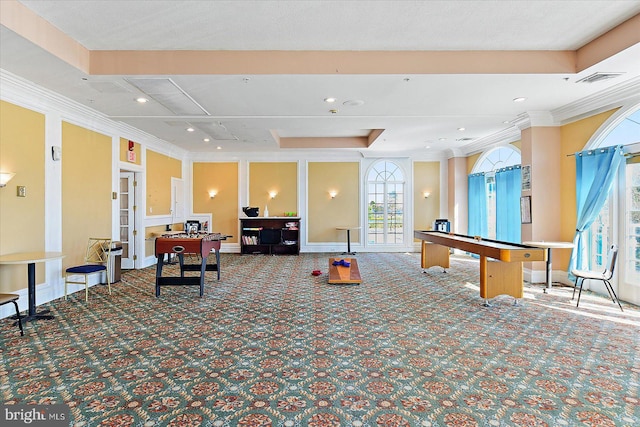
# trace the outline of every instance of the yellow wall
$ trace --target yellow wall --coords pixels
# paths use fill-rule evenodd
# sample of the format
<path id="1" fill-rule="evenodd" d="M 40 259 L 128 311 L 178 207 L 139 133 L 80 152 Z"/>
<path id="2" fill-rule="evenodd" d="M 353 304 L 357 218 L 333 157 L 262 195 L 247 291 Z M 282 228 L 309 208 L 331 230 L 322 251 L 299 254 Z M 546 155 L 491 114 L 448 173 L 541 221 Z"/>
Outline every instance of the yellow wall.
<path id="1" fill-rule="evenodd" d="M 478 153 L 467 157 L 467 175 L 471 174 L 475 165 L 480 157 L 483 153 Z"/>
<path id="2" fill-rule="evenodd" d="M 140 166 L 141 164 L 141 144 L 133 142 L 133 150 L 132 150 L 135 154 L 135 162 L 130 162 L 127 157 L 129 150 L 129 140 L 124 138 L 120 138 L 120 161 L 133 164 Z"/>
<path id="3" fill-rule="evenodd" d="M 298 212 L 298 186 L 297 162 L 253 162 L 249 164 L 249 206 L 260 208 L 260 216 L 264 215 L 265 206 L 268 206 L 269 216 L 283 216 L 285 212 Z M 276 196 L 273 200 L 268 194 L 272 191 L 278 192 Z"/>
<path id="4" fill-rule="evenodd" d="M 0 188 L 0 254 L 19 252 L 43 251 L 45 247 L 45 199 L 44 186 L 45 144 L 45 117 L 41 114 L 0 100 L 0 172 L 12 172 L 16 174 L 5 188 Z M 0 292 L 11 292 L 27 287 L 27 269 L 25 265 L 2 265 L 0 269 Z M 44 278 L 44 265 L 41 263 L 36 266 L 36 283 L 41 283 Z M 17 197 L 17 186 L 25 186 L 27 197 Z"/>
<path id="5" fill-rule="evenodd" d="M 182 178 L 182 161 L 158 153 L 147 149 L 146 166 L 147 215 L 171 215 L 171 177 Z"/>
<path id="6" fill-rule="evenodd" d="M 359 177 L 359 162 L 308 162 L 308 214 L 307 229 L 309 242 L 336 242 L 345 240 L 345 231 L 337 231 L 336 226 L 359 226 L 359 205 L 360 197 L 358 185 Z M 360 233 L 356 230 L 352 230 L 351 235 L 351 242 L 360 242 Z M 333 200 L 328 191 L 336 191 L 337 195 Z"/>
<path id="7" fill-rule="evenodd" d="M 239 215 L 238 180 L 238 162 L 204 163 L 193 162 L 193 213 L 212 213 L 212 223 L 209 230 L 234 236 L 226 240 L 226 243 L 238 243 Z M 215 191 L 216 195 L 213 199 L 209 196 L 211 191 Z"/>
<path id="8" fill-rule="evenodd" d="M 111 237 L 112 205 L 115 201 L 112 200 L 112 138 L 69 123 L 62 122 L 62 250 L 66 257 L 63 261 L 63 267 L 80 264 L 84 257 L 89 237 Z"/>
<path id="9" fill-rule="evenodd" d="M 419 230 L 424 230 L 431 229 L 436 218 L 437 220 L 440 210 L 440 162 L 414 162 L 413 166 L 414 174 L 414 229 Z M 429 197 L 425 199 L 424 194 L 425 191 L 430 193 Z"/>

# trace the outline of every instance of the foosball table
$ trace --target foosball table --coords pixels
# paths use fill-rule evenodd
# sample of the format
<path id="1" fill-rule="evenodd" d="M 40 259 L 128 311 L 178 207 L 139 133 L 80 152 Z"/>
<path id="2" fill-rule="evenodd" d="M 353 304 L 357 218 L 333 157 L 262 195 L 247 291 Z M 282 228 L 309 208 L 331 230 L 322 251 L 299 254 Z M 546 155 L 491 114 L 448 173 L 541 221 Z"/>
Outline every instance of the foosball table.
<path id="1" fill-rule="evenodd" d="M 179 234 L 169 234 L 156 238 L 155 245 L 155 255 L 157 259 L 155 295 L 160 297 L 160 286 L 200 286 L 200 298 L 204 293 L 205 271 L 217 271 L 217 279 L 220 280 L 220 255 L 221 241 L 229 237 L 218 233 L 181 233 Z M 180 268 L 180 276 L 162 277 L 165 254 L 178 256 Z M 185 263 L 184 254 L 190 254 L 199 257 L 200 263 Z M 201 275 L 188 277 L 183 276 L 186 271 L 199 271 Z M 208 264 L 207 260 L 211 251 L 215 251 L 215 263 Z"/>

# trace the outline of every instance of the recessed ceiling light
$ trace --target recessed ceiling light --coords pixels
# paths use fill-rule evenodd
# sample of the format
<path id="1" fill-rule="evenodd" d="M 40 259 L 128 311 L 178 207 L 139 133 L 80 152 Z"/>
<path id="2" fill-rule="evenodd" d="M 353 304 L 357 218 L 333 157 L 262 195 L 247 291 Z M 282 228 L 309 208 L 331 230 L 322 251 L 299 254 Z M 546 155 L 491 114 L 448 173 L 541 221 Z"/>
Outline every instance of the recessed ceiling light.
<path id="1" fill-rule="evenodd" d="M 448 139 L 446 138 L 443 137 L 439 138 L 439 141 L 445 141 Z"/>
<path id="2" fill-rule="evenodd" d="M 510 124 L 510 121 L 508 120 L 506 120 L 502 122 L 505 124 Z"/>
<path id="3" fill-rule="evenodd" d="M 456 130 L 460 131 L 464 131 L 466 129 L 464 127 L 460 127 Z"/>
<path id="4" fill-rule="evenodd" d="M 364 105 L 365 102 L 362 100 L 348 100 L 344 102 L 343 105 L 348 106 L 359 106 Z"/>
<path id="5" fill-rule="evenodd" d="M 208 138 L 204 138 L 204 140 L 202 141 L 206 142 L 210 142 L 210 139 Z"/>
<path id="6" fill-rule="evenodd" d="M 325 98 L 324 101 L 328 103 L 332 103 L 336 101 L 336 98 L 332 97 L 327 97 L 329 98 Z"/>
<path id="7" fill-rule="evenodd" d="M 148 102 L 148 99 L 143 97 L 140 97 L 136 98 L 136 100 L 138 103 L 144 103 Z"/>
<path id="8" fill-rule="evenodd" d="M 220 146 L 215 147 L 219 150 L 223 148 Z"/>
<path id="9" fill-rule="evenodd" d="M 528 98 L 522 97 L 518 97 L 513 99 L 513 102 L 522 102 L 526 100 Z"/>
<path id="10" fill-rule="evenodd" d="M 186 129 L 187 132 L 194 132 L 194 128 L 189 127 L 189 128 Z"/>
<path id="11" fill-rule="evenodd" d="M 429 146 L 424 147 L 427 149 L 428 149 L 432 148 Z"/>

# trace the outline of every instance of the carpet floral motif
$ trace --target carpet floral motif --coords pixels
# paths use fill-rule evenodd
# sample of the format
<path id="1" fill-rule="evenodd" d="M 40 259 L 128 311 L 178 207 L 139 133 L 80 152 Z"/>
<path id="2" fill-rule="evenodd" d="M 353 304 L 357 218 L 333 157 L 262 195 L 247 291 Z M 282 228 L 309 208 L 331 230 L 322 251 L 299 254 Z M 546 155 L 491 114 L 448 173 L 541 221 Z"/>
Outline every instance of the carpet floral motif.
<path id="1" fill-rule="evenodd" d="M 478 262 L 462 257 L 455 258 L 446 273 L 435 267 L 423 272 L 419 266 L 419 254 L 357 254 L 363 283 L 357 287 L 327 284 L 328 254 L 302 254 L 298 256 L 246 256 L 222 254 L 222 280 L 216 281 L 214 273 L 207 273 L 204 298 L 198 297 L 198 287 L 163 287 L 160 298 L 154 296 L 154 268 L 125 272 L 109 296 L 105 286 L 92 286 L 87 305 L 82 292 L 45 304 L 56 318 L 28 323 L 24 338 L 7 319 L 0 322 L 0 396 L 5 404 L 68 404 L 73 426 L 361 427 L 582 426 L 640 426 L 639 376 L 640 372 L 640 310 L 624 303 L 624 314 L 610 300 L 585 292 L 579 309 L 571 300 L 571 288 L 555 287 L 545 295 L 540 285 L 526 285 L 523 303 L 515 307 L 510 296 L 494 298 L 492 307 L 483 307 L 478 293 Z M 326 273 L 316 277 L 310 273 L 318 269 Z"/>

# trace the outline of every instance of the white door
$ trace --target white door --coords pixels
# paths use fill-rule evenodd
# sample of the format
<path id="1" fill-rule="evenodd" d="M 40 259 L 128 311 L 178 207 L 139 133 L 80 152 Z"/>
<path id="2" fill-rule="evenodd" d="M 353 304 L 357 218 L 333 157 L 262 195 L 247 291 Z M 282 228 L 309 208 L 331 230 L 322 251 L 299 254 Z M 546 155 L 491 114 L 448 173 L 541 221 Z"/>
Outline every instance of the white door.
<path id="1" fill-rule="evenodd" d="M 369 172 L 367 186 L 367 245 L 392 245 L 404 243 L 405 206 L 404 201 L 404 174 L 398 165 L 390 161 L 380 161 L 373 166 Z"/>
<path id="2" fill-rule="evenodd" d="M 174 223 L 180 222 L 184 222 L 185 218 L 184 209 L 185 204 L 184 201 L 184 181 L 178 178 L 172 177 L 171 180 L 171 201 L 172 205 L 171 209 L 172 221 Z"/>
<path id="3" fill-rule="evenodd" d="M 640 163 L 635 163 L 629 162 L 625 167 L 625 186 L 624 184 L 625 192 L 622 208 L 623 215 L 623 228 L 621 228 L 622 238 L 619 245 L 618 264 L 619 272 L 618 276 L 619 282 L 618 286 L 620 298 L 634 304 L 640 304 Z"/>
<path id="4" fill-rule="evenodd" d="M 133 269 L 135 266 L 135 235 L 137 234 L 135 228 L 135 177 L 133 172 L 121 172 L 120 175 L 120 239 L 122 247 L 121 265 L 123 269 Z"/>

